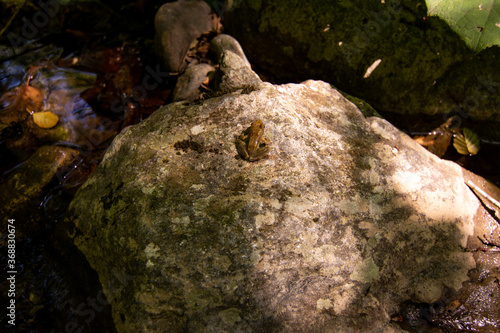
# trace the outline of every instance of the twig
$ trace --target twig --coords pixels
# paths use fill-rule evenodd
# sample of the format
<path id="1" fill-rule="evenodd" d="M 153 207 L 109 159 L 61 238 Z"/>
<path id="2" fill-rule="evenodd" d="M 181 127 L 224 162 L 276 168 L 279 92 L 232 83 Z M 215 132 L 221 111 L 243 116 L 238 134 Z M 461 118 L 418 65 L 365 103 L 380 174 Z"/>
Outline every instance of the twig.
<path id="1" fill-rule="evenodd" d="M 10 25 L 13 20 L 17 15 L 20 10 L 24 5 L 26 1 L 27 0 L 23 0 L 21 4 L 17 6 L 15 11 L 5 26 L 0 32 L 0 36 L 2 36 L 5 31 Z"/>
<path id="2" fill-rule="evenodd" d="M 491 202 L 500 209 L 500 202 L 495 199 L 481 189 L 470 180 L 467 183 L 467 184 L 471 189 L 476 191 L 479 193 Z"/>

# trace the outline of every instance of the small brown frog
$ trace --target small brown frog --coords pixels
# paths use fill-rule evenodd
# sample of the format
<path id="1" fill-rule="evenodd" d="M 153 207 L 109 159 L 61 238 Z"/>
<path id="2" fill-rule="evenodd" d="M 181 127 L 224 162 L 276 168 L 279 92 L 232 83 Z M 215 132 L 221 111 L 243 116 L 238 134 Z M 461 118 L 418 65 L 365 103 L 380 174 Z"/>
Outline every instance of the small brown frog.
<path id="1" fill-rule="evenodd" d="M 241 135 L 236 139 L 236 147 L 239 154 L 244 160 L 252 161 L 256 161 L 263 158 L 269 153 L 270 147 L 270 140 L 263 137 L 265 127 L 262 121 L 259 119 L 252 123 L 250 127 L 243 131 Z"/>

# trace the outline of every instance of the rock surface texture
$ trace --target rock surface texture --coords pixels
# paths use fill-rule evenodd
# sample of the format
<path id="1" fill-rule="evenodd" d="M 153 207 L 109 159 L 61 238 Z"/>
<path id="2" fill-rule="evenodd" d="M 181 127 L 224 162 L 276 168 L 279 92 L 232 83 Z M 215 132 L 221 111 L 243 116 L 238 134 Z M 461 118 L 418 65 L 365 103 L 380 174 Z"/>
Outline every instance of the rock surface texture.
<path id="1" fill-rule="evenodd" d="M 163 107 L 141 124 L 125 129 L 114 141 L 97 170 L 75 196 L 67 222 L 72 226 L 72 237 L 98 274 L 111 307 L 118 332 L 402 332 L 401 328 L 389 320 L 404 301 L 431 302 L 439 299 L 444 288 L 460 289 L 474 263 L 471 254 L 462 250 L 473 231 L 473 215 L 480 203 L 464 184 L 461 170 L 457 165 L 437 158 L 384 120 L 375 117 L 365 118 L 359 110 L 328 84 L 320 81 L 307 81 L 301 84 L 274 85 L 261 83 L 196 103 L 180 102 Z M 269 156 L 255 162 L 242 161 L 236 150 L 235 139 L 258 118 L 265 124 L 264 135 L 271 140 Z"/>

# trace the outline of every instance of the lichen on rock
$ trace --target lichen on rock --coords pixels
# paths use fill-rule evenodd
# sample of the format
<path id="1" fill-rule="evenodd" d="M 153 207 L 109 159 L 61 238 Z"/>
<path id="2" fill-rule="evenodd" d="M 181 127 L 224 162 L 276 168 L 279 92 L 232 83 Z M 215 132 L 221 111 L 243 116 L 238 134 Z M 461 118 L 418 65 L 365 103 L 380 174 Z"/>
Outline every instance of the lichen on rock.
<path id="1" fill-rule="evenodd" d="M 461 169 L 455 164 L 438 159 L 384 120 L 376 117 L 365 118 L 357 108 L 326 82 L 308 81 L 298 84 L 276 85 L 255 81 L 250 92 L 238 85 L 237 79 L 224 81 L 230 93 L 194 103 L 180 102 L 164 106 L 142 123 L 126 129 L 115 139 L 95 173 L 76 195 L 67 221 L 74 225 L 72 236 L 99 276 L 107 299 L 111 302 L 115 324 L 119 332 L 193 331 L 246 332 L 376 331 L 393 332 L 402 331 L 388 319 L 405 300 L 430 302 L 440 297 L 443 288 L 459 288 L 475 261 L 461 247 L 472 232 L 472 217 L 479 203 L 463 183 Z M 242 160 L 236 151 L 235 138 L 256 119 L 262 119 L 273 146 L 268 156 L 253 163 Z M 254 75 L 247 66 L 243 66 L 244 77 Z M 119 280 L 120 272 L 129 278 Z"/>

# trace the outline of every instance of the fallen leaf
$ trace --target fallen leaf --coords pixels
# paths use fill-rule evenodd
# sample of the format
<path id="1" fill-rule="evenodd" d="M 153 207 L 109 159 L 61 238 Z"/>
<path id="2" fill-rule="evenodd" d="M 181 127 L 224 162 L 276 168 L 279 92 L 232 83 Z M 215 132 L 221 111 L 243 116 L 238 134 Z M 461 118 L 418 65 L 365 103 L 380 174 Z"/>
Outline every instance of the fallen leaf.
<path id="1" fill-rule="evenodd" d="M 438 157 L 442 157 L 446 152 L 453 136 L 458 129 L 458 125 L 459 123 L 456 116 L 450 118 L 444 123 L 439 127 L 435 129 L 431 132 L 425 136 L 419 136 L 413 138 L 416 142 L 425 147 L 431 152 L 438 156 Z"/>
<path id="2" fill-rule="evenodd" d="M 3 106 L 2 114 L 11 111 L 17 112 L 26 111 L 35 111 L 42 107 L 44 97 L 40 91 L 37 88 L 24 84 L 21 86 L 13 89 L 3 94 L 0 100 Z"/>
<path id="3" fill-rule="evenodd" d="M 455 136 L 454 140 L 453 145 L 458 152 L 463 155 L 467 155 L 469 154 L 473 155 L 477 154 L 480 148 L 480 140 L 476 133 L 471 130 L 467 128 L 463 128 L 463 134 L 459 134 Z"/>
<path id="4" fill-rule="evenodd" d="M 210 89 L 210 84 L 211 82 L 209 77 L 208 77 L 201 83 L 200 88 L 206 91 L 212 91 L 211 87 Z"/>
<path id="5" fill-rule="evenodd" d="M 41 111 L 43 112 L 39 112 L 33 113 L 33 119 L 36 125 L 42 128 L 47 129 L 54 127 L 58 122 L 59 120 L 59 116 L 49 111 Z"/>
<path id="6" fill-rule="evenodd" d="M 191 66 L 200 63 L 214 63 L 214 59 L 210 59 L 209 55 L 210 47 L 210 41 L 219 34 L 216 30 L 212 30 L 202 34 L 191 42 L 188 48 L 188 50 L 184 59 L 184 62 Z"/>
<path id="7" fill-rule="evenodd" d="M 212 30 L 216 32 L 217 34 L 221 34 L 223 31 L 223 26 L 221 22 L 221 18 L 214 13 L 211 18 Z"/>

